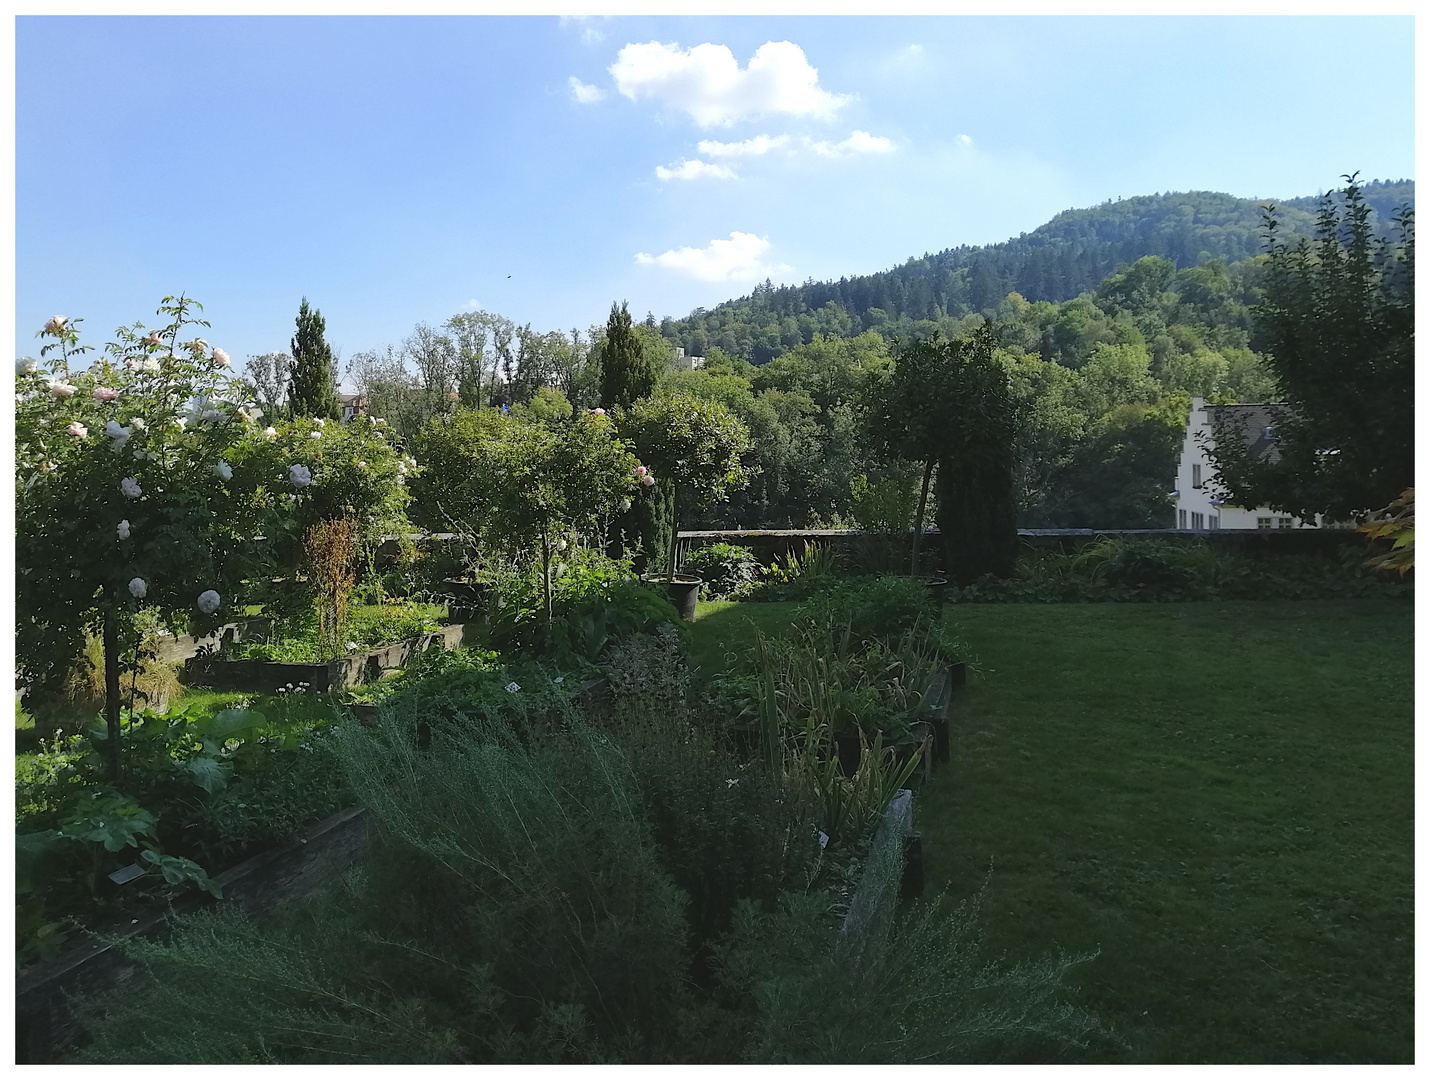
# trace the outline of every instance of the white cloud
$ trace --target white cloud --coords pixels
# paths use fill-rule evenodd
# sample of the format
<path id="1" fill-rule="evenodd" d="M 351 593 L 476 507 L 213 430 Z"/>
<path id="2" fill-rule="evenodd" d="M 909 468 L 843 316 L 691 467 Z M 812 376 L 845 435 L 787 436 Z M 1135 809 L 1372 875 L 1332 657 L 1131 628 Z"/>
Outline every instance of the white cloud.
<path id="1" fill-rule="evenodd" d="M 783 148 L 789 144 L 791 136 L 785 135 L 774 137 L 762 134 L 741 142 L 725 143 L 709 140 L 703 140 L 697 144 L 699 152 L 710 157 L 737 157 L 762 155 L 772 150 Z"/>
<path id="2" fill-rule="evenodd" d="M 480 310 L 482 306 L 481 302 L 474 298 L 469 300 L 462 306 L 467 310 Z"/>
<path id="3" fill-rule="evenodd" d="M 659 266 L 706 282 L 753 281 L 792 269 L 787 265 L 766 263 L 763 258 L 771 245 L 767 239 L 748 233 L 732 232 L 728 240 L 714 239 L 704 248 L 685 247 L 671 250 L 657 256 L 639 252 L 635 257 L 637 264 L 645 266 Z"/>
<path id="4" fill-rule="evenodd" d="M 818 87 L 818 71 L 809 64 L 802 49 L 790 42 L 767 42 L 759 48 L 743 70 L 727 46 L 705 43 L 684 51 L 676 44 L 653 42 L 624 45 L 609 70 L 620 93 L 634 101 L 650 97 L 689 115 L 701 127 L 726 125 L 745 118 L 775 113 L 828 118 L 851 97 L 832 94 Z"/>
<path id="5" fill-rule="evenodd" d="M 671 166 L 656 166 L 655 173 L 661 181 L 668 181 L 673 179 L 690 180 L 700 177 L 707 177 L 715 179 L 737 179 L 736 174 L 727 166 L 708 163 L 701 160 L 690 160 L 682 159 Z"/>
<path id="6" fill-rule="evenodd" d="M 568 81 L 571 88 L 573 100 L 581 104 L 591 104 L 602 100 L 606 95 L 604 91 L 593 85 L 582 83 L 576 76 L 571 76 Z"/>
<path id="7" fill-rule="evenodd" d="M 890 153 L 894 148 L 892 141 L 884 137 L 872 135 L 860 130 L 854 130 L 848 138 L 839 143 L 807 141 L 811 149 L 821 156 L 830 157 L 842 157 L 860 153 Z"/>
<path id="8" fill-rule="evenodd" d="M 964 145 L 972 145 L 973 139 L 968 134 L 959 134 L 957 137 L 960 143 Z"/>

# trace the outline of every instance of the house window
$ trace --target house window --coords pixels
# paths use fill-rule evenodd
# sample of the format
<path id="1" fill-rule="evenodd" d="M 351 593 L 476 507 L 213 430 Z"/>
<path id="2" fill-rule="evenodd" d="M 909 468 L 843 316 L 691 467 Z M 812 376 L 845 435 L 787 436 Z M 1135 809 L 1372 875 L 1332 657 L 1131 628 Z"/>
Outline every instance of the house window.
<path id="1" fill-rule="evenodd" d="M 1277 520 L 1277 527 L 1283 529 L 1288 529 L 1292 528 L 1292 517 L 1279 517 Z"/>
<path id="2" fill-rule="evenodd" d="M 1205 527 L 1205 516 L 1203 513 L 1193 512 L 1191 516 L 1192 530 L 1203 530 Z"/>
<path id="3" fill-rule="evenodd" d="M 1188 526 L 1188 511 L 1184 509 L 1178 509 L 1178 528 L 1185 530 Z"/>
<path id="4" fill-rule="evenodd" d="M 1192 464 L 1192 488 L 1197 489 L 1202 488 L 1201 464 Z"/>
<path id="5" fill-rule="evenodd" d="M 1219 515 L 1215 514 L 1210 514 L 1208 520 L 1208 529 L 1215 530 L 1219 529 Z"/>
<path id="6" fill-rule="evenodd" d="M 1272 519 L 1269 517 L 1257 517 L 1257 529 L 1270 529 L 1272 526 Z"/>

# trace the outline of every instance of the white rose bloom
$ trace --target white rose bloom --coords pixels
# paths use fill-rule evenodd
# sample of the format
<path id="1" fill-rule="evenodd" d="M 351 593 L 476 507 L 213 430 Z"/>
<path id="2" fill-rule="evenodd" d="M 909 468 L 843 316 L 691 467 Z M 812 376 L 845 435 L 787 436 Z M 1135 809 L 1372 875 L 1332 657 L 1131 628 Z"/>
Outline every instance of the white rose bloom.
<path id="1" fill-rule="evenodd" d="M 270 440 L 276 439 L 277 435 L 276 428 L 270 426 L 265 429 L 263 433 L 266 438 Z"/>
<path id="2" fill-rule="evenodd" d="M 132 430 L 141 432 L 146 430 L 147 426 L 145 422 L 142 418 L 136 417 L 131 420 L 129 425 Z"/>
<path id="3" fill-rule="evenodd" d="M 46 323 L 44 329 L 47 333 L 58 334 L 63 331 L 67 323 L 67 317 L 57 315 L 51 317 Z"/>
<path id="4" fill-rule="evenodd" d="M 209 343 L 204 339 L 200 338 L 190 344 L 197 345 L 200 349 L 207 351 L 209 348 Z"/>
<path id="5" fill-rule="evenodd" d="M 38 368 L 38 363 L 33 359 L 29 358 L 25 358 L 17 361 L 16 368 L 18 374 L 32 374 L 36 372 Z"/>
<path id="6" fill-rule="evenodd" d="M 77 391 L 77 387 L 59 380 L 48 382 L 48 389 L 50 394 L 56 398 L 62 400 L 67 399 L 74 395 Z"/>
<path id="7" fill-rule="evenodd" d="M 309 486 L 312 482 L 312 476 L 311 472 L 307 466 L 300 464 L 292 464 L 289 469 L 289 478 L 291 483 L 296 487 L 304 487 Z"/>
<path id="8" fill-rule="evenodd" d="M 231 363 L 229 355 L 226 351 L 220 348 L 214 348 L 212 355 L 213 361 L 219 368 L 228 368 Z"/>
<path id="9" fill-rule="evenodd" d="M 322 438 L 322 433 L 319 431 L 312 431 L 309 436 L 311 440 L 317 440 Z"/>
<path id="10" fill-rule="evenodd" d="M 215 590 L 206 590 L 197 597 L 197 607 L 204 615 L 209 615 L 216 611 L 221 605 L 221 597 Z"/>
<path id="11" fill-rule="evenodd" d="M 357 463 L 357 468 L 362 469 L 366 469 L 367 463 L 360 459 Z"/>
<path id="12" fill-rule="evenodd" d="M 322 418 L 314 418 L 314 423 L 320 428 L 325 427 L 325 420 Z"/>
<path id="13" fill-rule="evenodd" d="M 187 418 L 180 417 L 176 420 L 180 431 L 186 430 L 187 424 Z"/>
<path id="14" fill-rule="evenodd" d="M 144 598 L 147 592 L 147 584 L 143 579 L 136 577 L 129 582 L 128 587 L 131 594 L 136 598 Z"/>
<path id="15" fill-rule="evenodd" d="M 130 538 L 131 532 L 130 522 L 126 519 L 119 521 L 117 528 L 117 535 L 120 540 L 124 540 Z"/>
<path id="16" fill-rule="evenodd" d="M 135 366 L 135 370 L 147 372 L 156 373 L 161 370 L 161 365 L 158 358 L 150 357 L 137 362 Z"/>
<path id="17" fill-rule="evenodd" d="M 73 422 L 68 426 L 67 430 L 70 435 L 80 438 L 87 438 L 88 431 L 87 427 L 81 423 L 77 422 Z"/>
<path id="18" fill-rule="evenodd" d="M 139 498 L 142 494 L 142 490 L 136 478 L 132 477 L 127 477 L 121 480 L 120 486 L 121 492 L 127 497 L 132 499 Z"/>
<path id="19" fill-rule="evenodd" d="M 213 470 L 218 477 L 224 481 L 231 480 L 233 473 L 232 467 L 225 461 L 221 460 L 213 466 Z"/>

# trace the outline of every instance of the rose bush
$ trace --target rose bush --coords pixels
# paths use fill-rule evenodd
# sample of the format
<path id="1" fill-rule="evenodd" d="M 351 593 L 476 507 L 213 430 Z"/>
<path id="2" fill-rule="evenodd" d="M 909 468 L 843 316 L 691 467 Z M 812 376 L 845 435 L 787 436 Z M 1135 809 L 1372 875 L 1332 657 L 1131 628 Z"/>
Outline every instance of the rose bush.
<path id="1" fill-rule="evenodd" d="M 119 756 L 118 680 L 121 657 L 133 657 L 141 606 L 173 632 L 206 632 L 259 595 L 258 588 L 284 566 L 285 542 L 314 520 L 354 516 L 370 536 L 401 525 L 407 497 L 399 476 L 414 469 L 375 427 L 330 425 L 315 442 L 307 439 L 312 422 L 296 421 L 265 431 L 257 426 L 262 414 L 243 383 L 231 376 L 228 355 L 185 331 L 203 325 L 195 300 L 167 296 L 158 311 L 169 320 L 162 328 L 124 327 L 85 371 L 71 368 L 90 348 L 79 343 L 79 320 L 55 316 L 38 335 L 46 340 L 40 359 L 16 364 L 16 543 L 17 669 L 22 686 L 56 689 L 81 653 L 87 633 L 103 635 L 111 754 L 117 771 Z M 299 490 L 294 477 L 299 465 L 306 480 Z"/>

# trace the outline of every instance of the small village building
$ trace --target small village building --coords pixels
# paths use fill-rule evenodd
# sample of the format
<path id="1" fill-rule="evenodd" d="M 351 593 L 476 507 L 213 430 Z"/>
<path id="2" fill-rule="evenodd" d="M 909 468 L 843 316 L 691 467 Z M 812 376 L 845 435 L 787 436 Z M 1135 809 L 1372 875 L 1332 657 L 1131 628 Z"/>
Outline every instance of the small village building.
<path id="1" fill-rule="evenodd" d="M 368 401 L 364 395 L 358 394 L 338 394 L 341 413 L 340 419 L 342 423 L 348 423 L 357 415 L 366 415 L 368 407 Z"/>
<path id="2" fill-rule="evenodd" d="M 1272 403 L 1209 405 L 1199 396 L 1193 398 L 1172 495 L 1175 504 L 1173 528 L 1200 531 L 1235 529 L 1296 529 L 1321 527 L 1319 519 L 1307 522 L 1286 512 L 1267 506 L 1249 508 L 1237 506 L 1226 501 L 1216 482 L 1216 469 L 1207 451 L 1214 446 L 1218 430 L 1241 437 L 1253 461 L 1274 462 L 1279 456 L 1276 444 L 1276 422 L 1287 414 L 1288 405 Z"/>

